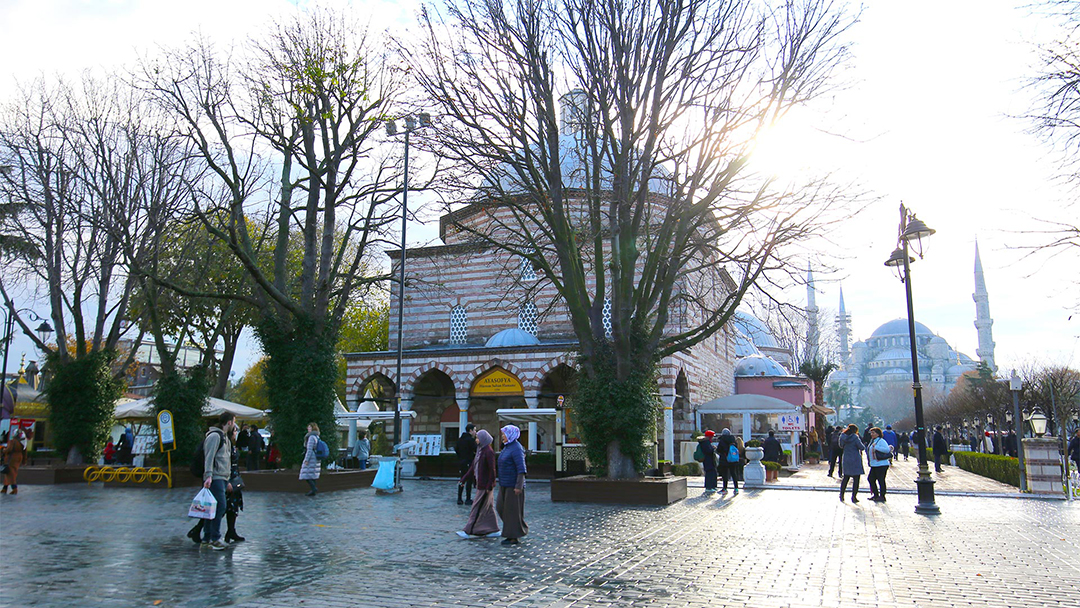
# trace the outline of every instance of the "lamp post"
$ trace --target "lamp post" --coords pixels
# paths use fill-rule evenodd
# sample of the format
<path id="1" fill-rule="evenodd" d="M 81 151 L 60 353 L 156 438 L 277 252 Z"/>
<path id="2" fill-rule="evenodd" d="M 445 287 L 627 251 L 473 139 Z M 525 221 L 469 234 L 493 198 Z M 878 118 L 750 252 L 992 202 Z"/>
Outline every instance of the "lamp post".
<path id="1" fill-rule="evenodd" d="M 397 330 L 396 384 L 394 426 L 394 446 L 401 445 L 401 402 L 402 380 L 403 338 L 403 318 L 405 283 L 406 255 L 407 203 L 409 171 L 409 135 L 415 130 L 430 126 L 430 114 L 422 112 L 415 116 L 411 115 L 404 117 L 405 128 L 399 132 L 395 121 L 391 119 L 386 121 L 386 131 L 389 136 L 394 137 L 400 134 L 404 134 L 404 166 L 401 221 L 401 241 L 400 252 Z"/>
<path id="2" fill-rule="evenodd" d="M 1019 395 L 1022 388 L 1022 381 L 1014 369 L 1010 378 L 1009 387 L 1012 394 L 1013 414 L 1012 412 L 1014 434 L 1016 435 L 1016 448 L 1018 457 L 1020 477 L 1020 490 L 1022 493 L 1027 492 L 1026 476 L 1025 471 L 1025 460 L 1022 442 L 1023 432 L 1021 424 L 1022 420 L 1019 405 Z"/>
<path id="3" fill-rule="evenodd" d="M 916 482 L 918 495 L 917 514 L 939 514 L 940 510 L 935 501 L 934 490 L 934 482 L 928 468 L 926 443 L 927 439 L 923 408 L 922 390 L 919 371 L 910 271 L 910 264 L 916 260 L 910 256 L 909 249 L 913 245 L 921 260 L 923 253 L 922 239 L 932 235 L 936 232 L 920 220 L 902 204 L 900 208 L 901 218 L 898 234 L 898 246 L 884 264 L 900 271 L 900 279 L 905 284 L 911 359 L 912 366 L 914 401 L 917 434 L 919 438 L 918 444 L 919 472 Z"/>
<path id="4" fill-rule="evenodd" d="M 32 321 L 41 321 L 41 323 L 35 330 L 40 341 L 44 343 L 48 336 L 54 331 L 47 321 L 29 309 L 25 309 L 14 310 L 12 302 L 8 302 L 4 307 L 5 313 L 4 334 L 3 375 L 6 383 L 10 345 L 13 338 L 14 332 L 15 315 L 21 312 L 26 312 Z"/>
<path id="5" fill-rule="evenodd" d="M 1045 415 L 1037 406 L 1029 416 L 1028 421 L 1034 435 L 1041 438 L 1046 433 L 1047 419 Z"/>

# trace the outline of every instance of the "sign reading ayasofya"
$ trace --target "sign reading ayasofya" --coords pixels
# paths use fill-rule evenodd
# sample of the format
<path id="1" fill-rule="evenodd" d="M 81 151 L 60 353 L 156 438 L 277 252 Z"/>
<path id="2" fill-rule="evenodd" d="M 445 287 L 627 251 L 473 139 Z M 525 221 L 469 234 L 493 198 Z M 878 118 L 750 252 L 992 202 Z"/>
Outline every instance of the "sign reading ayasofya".
<path id="1" fill-rule="evenodd" d="M 472 387 L 471 395 L 476 396 L 522 396 L 524 392 L 522 383 L 515 375 L 500 367 L 492 367 L 477 378 Z"/>

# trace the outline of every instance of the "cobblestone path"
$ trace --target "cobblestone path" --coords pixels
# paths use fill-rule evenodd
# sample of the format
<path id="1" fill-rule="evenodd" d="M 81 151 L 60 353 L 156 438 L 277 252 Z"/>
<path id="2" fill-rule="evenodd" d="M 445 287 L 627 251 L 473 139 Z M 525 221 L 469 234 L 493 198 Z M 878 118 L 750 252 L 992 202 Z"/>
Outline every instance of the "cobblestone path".
<path id="1" fill-rule="evenodd" d="M 626 507 L 550 503 L 547 483 L 530 483 L 525 509 L 532 533 L 517 547 L 501 547 L 497 539 L 461 541 L 454 535 L 468 512 L 453 503 L 454 483 L 415 481 L 399 496 L 376 497 L 370 488 L 310 497 L 250 492 L 238 528 L 249 540 L 221 553 L 201 549 L 182 536 L 191 523 L 184 516 L 192 490 L 108 489 L 80 486 L 25 486 L 18 497 L 0 496 L 0 606 L 196 607 L 234 605 L 249 607 L 561 606 L 945 607 L 949 606 L 1074 607 L 1080 605 L 1080 504 L 1003 498 L 941 497 L 942 515 L 931 519 L 914 513 L 915 496 L 895 495 L 886 503 L 840 503 L 832 493 L 796 491 L 743 491 L 738 497 L 707 498 L 693 488 L 688 499 L 668 507 Z"/>

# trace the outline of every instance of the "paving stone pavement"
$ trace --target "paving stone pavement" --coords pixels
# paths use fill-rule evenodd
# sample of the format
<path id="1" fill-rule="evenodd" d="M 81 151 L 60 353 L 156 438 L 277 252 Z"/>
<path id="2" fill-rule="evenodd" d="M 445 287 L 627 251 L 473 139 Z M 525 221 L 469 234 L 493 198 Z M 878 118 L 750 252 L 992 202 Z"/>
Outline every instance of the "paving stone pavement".
<path id="1" fill-rule="evenodd" d="M 192 490 L 114 489 L 80 486 L 25 486 L 18 497 L 0 496 L 0 607 L 86 606 L 243 607 L 587 606 L 920 607 L 1080 607 L 1080 503 L 976 497 L 942 497 L 942 515 L 930 518 L 914 514 L 915 496 L 895 495 L 886 503 L 840 503 L 830 492 L 752 491 L 710 499 L 694 488 L 687 499 L 669 507 L 628 507 L 550 503 L 548 484 L 530 483 L 525 510 L 531 533 L 518 547 L 501 547 L 497 539 L 459 540 L 455 535 L 468 510 L 454 504 L 454 483 L 407 480 L 403 495 L 377 496 L 370 489 L 328 493 L 313 498 L 273 493 L 248 493 L 238 527 L 249 540 L 221 553 L 199 548 L 182 536 L 191 523 L 184 516 Z"/>

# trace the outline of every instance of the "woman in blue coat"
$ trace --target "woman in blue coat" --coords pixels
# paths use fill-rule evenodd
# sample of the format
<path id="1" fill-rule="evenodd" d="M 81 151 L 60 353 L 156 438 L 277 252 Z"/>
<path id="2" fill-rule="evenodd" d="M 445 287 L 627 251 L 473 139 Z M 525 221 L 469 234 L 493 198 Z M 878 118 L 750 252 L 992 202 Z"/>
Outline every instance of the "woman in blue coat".
<path id="1" fill-rule="evenodd" d="M 503 523 L 503 545 L 511 545 L 518 544 L 518 539 L 528 534 L 528 526 L 523 517 L 526 467 L 524 449 L 518 441 L 520 429 L 512 424 L 501 428 L 502 449 L 499 455 L 497 471 L 499 490 L 496 505 L 496 510 Z"/>
<path id="2" fill-rule="evenodd" d="M 840 500 L 844 502 L 844 496 L 849 480 L 853 480 L 851 499 L 852 503 L 859 503 L 857 497 L 861 476 L 865 473 L 862 455 L 866 448 L 859 436 L 857 426 L 850 423 L 837 442 L 842 450 L 842 470 L 843 474 L 840 492 Z"/>

